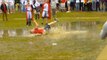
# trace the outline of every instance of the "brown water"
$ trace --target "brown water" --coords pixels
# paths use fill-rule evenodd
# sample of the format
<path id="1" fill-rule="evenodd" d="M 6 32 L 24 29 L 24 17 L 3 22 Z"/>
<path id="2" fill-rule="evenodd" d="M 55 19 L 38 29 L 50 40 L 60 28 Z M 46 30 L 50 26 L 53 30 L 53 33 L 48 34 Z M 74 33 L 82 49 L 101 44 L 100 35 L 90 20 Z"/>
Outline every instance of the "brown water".
<path id="1" fill-rule="evenodd" d="M 89 37 L 90 35 L 91 39 L 93 37 L 98 37 L 99 33 L 100 29 L 99 31 L 98 25 L 101 25 L 105 22 L 94 21 L 96 22 L 68 22 L 62 23 L 52 26 L 51 30 L 48 32 L 51 34 L 59 36 L 57 35 L 61 36 L 59 35 L 63 36 L 62 35 L 70 34 L 73 36 L 71 37 L 76 36 L 78 38 L 83 38 L 81 37 L 87 38 L 87 35 Z M 25 28 L 23 29 L 9 30 L 0 30 L 0 38 L 5 37 L 20 37 L 18 36 L 22 37 L 26 37 L 33 36 L 33 34 L 32 36 L 27 28 Z"/>

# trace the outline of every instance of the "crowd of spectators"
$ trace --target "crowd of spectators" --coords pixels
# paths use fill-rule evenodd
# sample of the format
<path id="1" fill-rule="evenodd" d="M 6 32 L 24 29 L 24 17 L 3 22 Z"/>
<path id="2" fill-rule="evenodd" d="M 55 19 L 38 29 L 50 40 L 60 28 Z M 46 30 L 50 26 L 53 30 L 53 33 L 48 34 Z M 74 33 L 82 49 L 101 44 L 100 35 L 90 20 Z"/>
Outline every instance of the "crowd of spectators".
<path id="1" fill-rule="evenodd" d="M 56 6 L 57 11 L 107 11 L 107 0 L 55 0 L 56 4 L 57 8 Z M 5 0 L 5 3 L 6 3 L 8 11 L 8 13 L 11 13 L 17 11 L 25 12 L 25 7 L 27 3 L 27 0 L 20 0 L 19 2 L 15 2 L 15 0 Z M 34 1 L 38 1 L 38 4 L 39 2 L 41 7 L 42 5 L 43 4 L 45 0 L 30 0 L 30 4 L 33 5 L 34 3 Z M 2 0 L 0 0 L 0 6 L 2 3 L 2 1 L 4 1 L 4 0 Z M 53 0 L 50 0 L 50 4 L 52 1 Z"/>

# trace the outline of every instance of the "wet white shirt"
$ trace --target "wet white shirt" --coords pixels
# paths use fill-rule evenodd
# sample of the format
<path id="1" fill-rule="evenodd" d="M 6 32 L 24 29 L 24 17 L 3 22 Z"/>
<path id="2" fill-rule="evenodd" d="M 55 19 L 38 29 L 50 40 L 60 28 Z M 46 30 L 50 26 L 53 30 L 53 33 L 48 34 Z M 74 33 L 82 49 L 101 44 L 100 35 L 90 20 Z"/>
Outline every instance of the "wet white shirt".
<path id="1" fill-rule="evenodd" d="M 35 4 L 36 7 L 40 6 L 40 4 L 37 0 Z"/>
<path id="2" fill-rule="evenodd" d="M 46 3 L 45 2 L 43 11 L 48 11 L 48 4 Z"/>

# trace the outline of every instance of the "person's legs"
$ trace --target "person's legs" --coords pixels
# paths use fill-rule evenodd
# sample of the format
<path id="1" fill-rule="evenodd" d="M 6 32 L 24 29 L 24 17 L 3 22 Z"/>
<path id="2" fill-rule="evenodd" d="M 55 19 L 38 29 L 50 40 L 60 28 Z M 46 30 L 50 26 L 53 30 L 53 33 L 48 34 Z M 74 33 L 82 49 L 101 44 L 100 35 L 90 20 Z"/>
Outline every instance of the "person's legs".
<path id="1" fill-rule="evenodd" d="M 46 21 L 46 25 L 48 22 L 48 16 L 49 18 L 48 12 L 45 13 Z"/>
<path id="2" fill-rule="evenodd" d="M 6 13 L 2 12 L 2 17 L 4 22 L 5 21 L 4 18 L 4 14 Z"/>
<path id="3" fill-rule="evenodd" d="M 98 2 L 97 1 L 96 6 L 97 11 L 100 11 L 100 3 Z"/>
<path id="4" fill-rule="evenodd" d="M 65 8 L 67 12 L 68 10 L 68 4 L 69 3 L 65 2 Z"/>
<path id="5" fill-rule="evenodd" d="M 44 24 L 44 20 L 46 17 L 46 23 L 48 23 L 48 18 L 49 16 L 47 11 L 43 11 L 42 16 L 43 21 L 42 24 Z"/>
<path id="6" fill-rule="evenodd" d="M 102 11 L 102 7 L 101 6 L 102 6 L 102 2 L 100 1 L 100 11 Z"/>
<path id="7" fill-rule="evenodd" d="M 86 11 L 87 7 L 86 3 L 85 5 L 84 3 L 84 11 Z"/>
<path id="8" fill-rule="evenodd" d="M 33 13 L 29 12 L 29 27 L 31 24 L 32 14 Z"/>
<path id="9" fill-rule="evenodd" d="M 5 13 L 6 21 L 8 21 L 7 14 L 8 13 Z"/>
<path id="10" fill-rule="evenodd" d="M 56 16 L 55 18 L 56 15 L 56 9 L 52 9 L 52 15 L 55 20 Z"/>
<path id="11" fill-rule="evenodd" d="M 90 2 L 89 5 L 89 10 L 92 11 L 92 2 Z"/>
<path id="12" fill-rule="evenodd" d="M 79 3 L 76 3 L 76 11 L 79 11 Z"/>
<path id="13" fill-rule="evenodd" d="M 74 3 L 70 2 L 70 9 L 72 12 L 73 8 L 73 4 Z"/>
<path id="14" fill-rule="evenodd" d="M 105 2 L 105 11 L 107 11 L 107 2 Z"/>
<path id="15" fill-rule="evenodd" d="M 42 15 L 42 26 L 44 24 L 45 12 L 43 10 Z"/>
<path id="16" fill-rule="evenodd" d="M 24 4 L 20 4 L 21 6 L 21 10 L 23 13 L 23 10 Z"/>
<path id="17" fill-rule="evenodd" d="M 8 7 L 8 13 L 12 12 L 11 11 L 11 7 L 9 2 Z"/>
<path id="18" fill-rule="evenodd" d="M 27 17 L 27 25 L 30 26 L 30 16 L 28 11 L 27 14 L 28 12 Z"/>
<path id="19" fill-rule="evenodd" d="M 92 10 L 95 11 L 96 9 L 96 2 L 94 0 L 92 3 Z"/>

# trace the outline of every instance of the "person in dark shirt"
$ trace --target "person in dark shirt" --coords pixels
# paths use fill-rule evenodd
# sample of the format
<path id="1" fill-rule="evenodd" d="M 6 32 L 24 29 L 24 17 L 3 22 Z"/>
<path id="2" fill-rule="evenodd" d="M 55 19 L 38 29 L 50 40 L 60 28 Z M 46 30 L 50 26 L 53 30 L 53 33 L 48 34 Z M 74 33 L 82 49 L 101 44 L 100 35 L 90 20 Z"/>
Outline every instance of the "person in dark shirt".
<path id="1" fill-rule="evenodd" d="M 3 17 L 3 21 L 6 21 L 4 20 L 8 21 L 7 16 L 7 7 L 4 1 L 3 2 L 1 5 L 1 8 Z"/>

